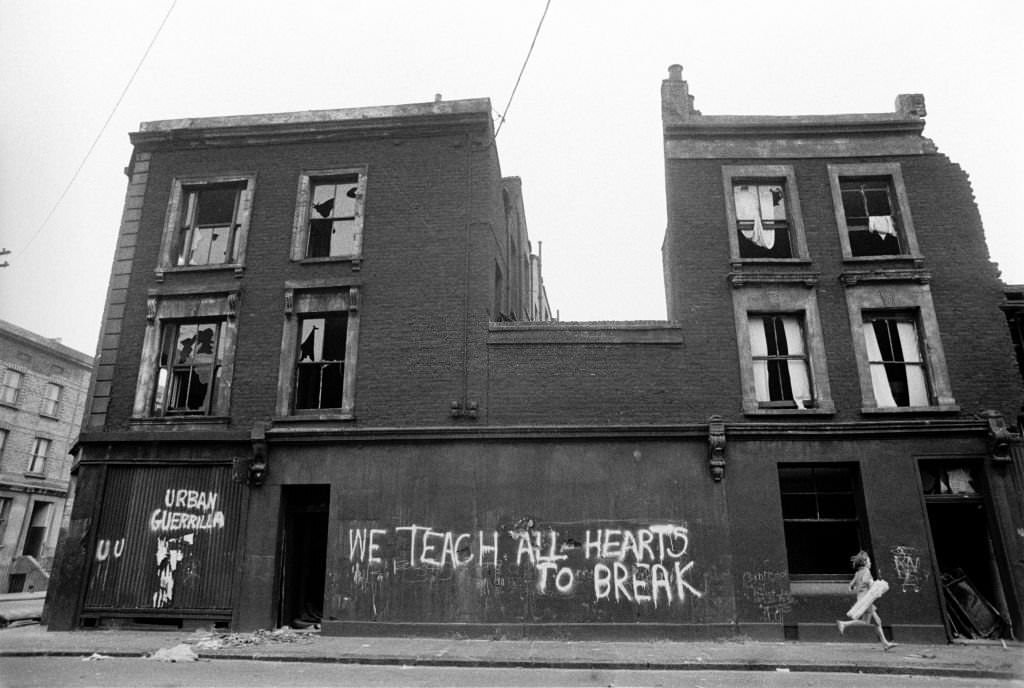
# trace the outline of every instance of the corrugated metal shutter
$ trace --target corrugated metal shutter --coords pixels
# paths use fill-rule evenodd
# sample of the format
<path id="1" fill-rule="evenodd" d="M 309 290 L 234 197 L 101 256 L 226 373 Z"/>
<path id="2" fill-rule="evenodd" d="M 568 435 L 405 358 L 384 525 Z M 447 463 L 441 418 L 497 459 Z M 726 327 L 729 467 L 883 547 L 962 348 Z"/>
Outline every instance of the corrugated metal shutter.
<path id="1" fill-rule="evenodd" d="M 242 517 L 243 487 L 232 481 L 232 466 L 175 465 L 150 467 L 109 466 L 85 602 L 85 611 L 114 610 L 151 610 L 187 612 L 231 610 L 231 582 Z"/>

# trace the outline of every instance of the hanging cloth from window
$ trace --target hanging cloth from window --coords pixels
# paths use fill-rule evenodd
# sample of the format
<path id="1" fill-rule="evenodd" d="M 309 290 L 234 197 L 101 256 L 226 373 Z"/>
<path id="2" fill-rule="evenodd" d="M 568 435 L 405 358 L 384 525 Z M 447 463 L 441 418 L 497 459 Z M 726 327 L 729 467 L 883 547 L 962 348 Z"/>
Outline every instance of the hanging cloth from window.
<path id="1" fill-rule="evenodd" d="M 882 236 L 896 236 L 895 224 L 891 215 L 885 215 L 883 216 L 869 216 L 868 221 L 868 230 Z"/>
<path id="2" fill-rule="evenodd" d="M 772 209 L 774 204 L 771 186 L 741 185 L 734 187 L 735 206 L 737 220 L 741 222 L 753 222 L 753 228 L 740 230 L 743 236 L 762 248 L 771 249 L 775 246 L 775 229 L 765 229 L 762 217 L 762 208 L 767 208 L 774 215 Z"/>

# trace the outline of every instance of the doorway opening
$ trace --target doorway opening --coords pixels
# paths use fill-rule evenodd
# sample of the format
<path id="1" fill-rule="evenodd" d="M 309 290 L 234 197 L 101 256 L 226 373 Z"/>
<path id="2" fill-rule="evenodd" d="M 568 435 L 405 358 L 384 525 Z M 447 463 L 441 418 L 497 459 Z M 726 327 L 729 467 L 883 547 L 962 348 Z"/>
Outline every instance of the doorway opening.
<path id="1" fill-rule="evenodd" d="M 297 628 L 308 628 L 321 623 L 325 591 L 330 485 L 290 485 L 283 487 L 282 500 L 281 590 L 280 594 L 279 625 Z"/>
<path id="2" fill-rule="evenodd" d="M 943 596 L 947 632 L 954 638 L 971 638 L 1010 639 L 1012 635 L 1009 612 L 990 529 L 979 468 L 967 462 L 921 461 L 920 469 L 933 549 L 938 566 L 939 586 Z"/>

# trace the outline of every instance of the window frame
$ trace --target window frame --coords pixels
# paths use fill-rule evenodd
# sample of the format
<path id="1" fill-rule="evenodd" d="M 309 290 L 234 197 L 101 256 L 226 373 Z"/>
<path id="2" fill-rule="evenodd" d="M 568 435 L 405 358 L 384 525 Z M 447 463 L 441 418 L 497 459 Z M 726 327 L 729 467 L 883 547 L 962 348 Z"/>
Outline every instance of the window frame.
<path id="1" fill-rule="evenodd" d="M 730 248 L 731 262 L 744 263 L 793 263 L 808 262 L 809 255 L 794 167 L 790 165 L 723 165 L 722 170 L 726 217 L 726 224 Z M 734 187 L 743 183 L 762 184 L 782 182 L 787 210 L 787 219 L 791 253 L 791 257 L 741 257 L 735 202 Z"/>
<path id="2" fill-rule="evenodd" d="M 750 415 L 813 415 L 834 414 L 835 408 L 830 387 L 822 328 L 815 289 L 800 285 L 780 284 L 767 289 L 741 287 L 733 289 L 733 305 L 739 362 L 743 413 Z M 759 315 L 788 315 L 801 317 L 813 405 L 804 408 L 763 405 L 756 397 L 756 387 L 749 327 L 750 317 Z"/>
<path id="3" fill-rule="evenodd" d="M 873 163 L 841 164 L 831 164 L 827 166 L 835 218 L 844 261 L 858 262 L 869 261 L 922 260 L 918 245 L 900 162 L 878 162 Z M 904 248 L 903 253 L 897 254 L 855 256 L 852 251 L 842 194 L 842 184 L 844 180 L 865 179 L 878 179 L 887 178 L 891 192 L 896 204 L 894 210 L 897 217 L 897 231 Z"/>
<path id="4" fill-rule="evenodd" d="M 36 498 L 31 501 L 25 512 L 19 550 L 22 556 L 32 556 L 38 559 L 43 557 L 49 548 L 48 542 L 54 523 L 54 519 L 57 512 L 56 504 L 53 500 Z M 36 511 L 40 506 L 44 510 L 41 519 L 45 523 L 40 526 L 32 525 L 36 518 Z M 29 545 L 37 543 L 39 548 L 34 552 L 29 552 Z M 41 531 L 34 543 L 32 535 L 34 531 Z"/>
<path id="5" fill-rule="evenodd" d="M 861 549 L 870 551 L 870 532 L 863 486 L 859 466 L 852 462 L 781 462 L 776 467 L 776 476 L 778 481 L 780 514 L 782 522 L 783 541 L 786 552 L 787 570 L 790 580 L 795 583 L 814 581 L 845 582 L 850 578 L 847 556 Z M 791 540 L 787 526 L 791 523 L 840 524 L 854 522 L 858 540 L 858 547 L 843 555 L 836 563 L 836 570 L 825 572 L 794 571 L 790 545 Z M 785 491 L 783 484 L 783 472 L 787 469 L 810 469 L 812 473 L 816 469 L 845 469 L 849 472 L 850 484 L 849 492 L 819 490 L 816 481 L 813 492 L 799 491 Z M 853 518 L 830 517 L 822 517 L 820 505 L 821 495 L 847 494 L 851 497 L 855 514 Z M 786 495 L 813 494 L 815 498 L 816 512 L 815 518 L 787 518 L 784 505 Z M 809 550 L 814 550 L 813 542 Z M 792 540 L 801 540 L 795 536 Z"/>
<path id="6" fill-rule="evenodd" d="M 230 410 L 232 382 L 237 341 L 237 312 L 239 296 L 238 291 L 216 292 L 151 293 L 147 302 L 147 318 L 131 422 L 149 422 L 183 424 L 192 423 L 226 423 Z M 154 403 L 160 366 L 159 357 L 165 329 L 169 325 L 177 326 L 183 322 L 201 323 L 217 320 L 221 323 L 220 339 L 222 343 L 223 355 L 219 365 L 220 377 L 213 398 L 207 400 L 209 412 L 205 414 L 161 414 L 154 411 Z"/>
<path id="7" fill-rule="evenodd" d="M 256 178 L 255 173 L 227 173 L 223 175 L 179 177 L 174 178 L 166 212 L 159 259 L 156 274 L 159 280 L 168 272 L 206 271 L 232 269 L 238 275 L 245 269 L 246 249 L 251 220 Z M 240 189 L 236 202 L 233 248 L 234 259 L 221 263 L 194 265 L 177 265 L 176 248 L 179 242 L 183 205 L 187 200 L 188 194 L 194 191 L 235 184 L 244 186 Z"/>
<path id="8" fill-rule="evenodd" d="M 52 382 L 47 382 L 44 386 L 44 391 L 40 403 L 40 408 L 39 415 L 50 418 L 59 419 L 64 388 L 62 385 Z M 51 390 L 57 390 L 55 395 L 52 399 L 48 393 Z"/>
<path id="9" fill-rule="evenodd" d="M 321 280 L 308 282 L 286 282 L 285 303 L 278 382 L 276 414 L 281 420 L 351 420 L 355 418 L 354 407 L 358 348 L 360 301 L 359 286 L 342 281 Z M 297 409 L 295 397 L 297 384 L 298 358 L 300 346 L 300 321 L 309 316 L 321 314 L 334 314 L 346 311 L 348 319 L 346 330 L 344 365 L 342 376 L 341 406 L 330 408 Z"/>
<path id="10" fill-rule="evenodd" d="M 752 368 L 755 372 L 755 398 L 760 409 L 773 408 L 801 409 L 813 406 L 815 400 L 813 396 L 813 378 L 810 366 L 810 357 L 807 347 L 806 327 L 804 323 L 804 313 L 782 313 L 778 312 L 766 313 L 748 312 L 748 335 L 753 328 L 755 320 L 760 320 L 763 326 L 765 317 L 781 320 L 788 319 L 794 321 L 799 330 L 799 342 L 803 350 L 802 354 L 771 352 L 766 338 L 766 352 L 762 355 L 753 353 L 753 342 L 751 339 L 751 354 Z M 769 370 L 776 364 L 784 362 L 788 365 L 790 361 L 802 361 L 807 379 L 810 395 L 805 401 L 810 402 L 809 406 L 795 397 L 791 381 L 789 391 L 792 399 L 758 399 L 756 379 L 757 361 L 762 361 Z M 768 389 L 769 398 L 771 394 L 771 384 L 769 380 Z M 787 337 L 787 349 L 793 348 Z M 792 371 L 786 373 L 792 379 Z M 782 326 L 785 333 L 785 322 Z"/>
<path id="11" fill-rule="evenodd" d="M 309 170 L 302 171 L 299 176 L 292 232 L 291 259 L 297 262 L 324 262 L 353 261 L 353 269 L 357 269 L 362 258 L 362 250 L 368 165 L 363 164 L 336 168 Z M 321 256 L 307 256 L 311 205 L 313 189 L 318 182 L 324 182 L 354 174 L 358 175 L 354 222 L 355 239 L 353 252 L 349 254 Z"/>
<path id="12" fill-rule="evenodd" d="M 873 413 L 955 412 L 960 410 L 953 395 L 940 334 L 930 291 L 927 284 L 893 284 L 879 283 L 872 285 L 855 285 L 846 287 L 846 294 L 849 322 L 861 393 L 861 413 Z M 863 325 L 866 314 L 878 316 L 886 313 L 897 315 L 912 313 L 916 316 L 918 341 L 926 378 L 930 386 L 930 402 L 928 406 L 879 407 L 876 401 Z"/>
<path id="13" fill-rule="evenodd" d="M 0 379 L 0 404 L 13 407 L 18 406 L 20 400 L 22 388 L 24 384 L 25 372 L 13 368 L 6 368 L 2 379 Z M 17 384 L 13 386 L 9 384 L 9 376 L 12 374 L 17 376 Z"/>
<path id="14" fill-rule="evenodd" d="M 41 436 L 35 436 L 31 452 L 29 455 L 29 463 L 26 469 L 26 475 L 41 476 L 45 475 L 46 467 L 53 444 L 53 439 Z M 40 454 L 40 447 L 44 448 Z"/>

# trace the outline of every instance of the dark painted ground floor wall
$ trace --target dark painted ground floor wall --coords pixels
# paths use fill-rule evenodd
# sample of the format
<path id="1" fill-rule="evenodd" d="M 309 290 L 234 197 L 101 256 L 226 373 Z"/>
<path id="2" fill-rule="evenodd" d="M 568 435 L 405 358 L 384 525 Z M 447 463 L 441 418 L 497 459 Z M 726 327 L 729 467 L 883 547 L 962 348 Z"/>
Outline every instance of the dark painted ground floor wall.
<path id="1" fill-rule="evenodd" d="M 322 621 L 328 633 L 421 632 L 644 634 L 660 637 L 723 637 L 738 633 L 765 639 L 834 637 L 834 622 L 851 605 L 849 556 L 862 546 L 874 557 L 875 571 L 892 585 L 878 607 L 896 639 L 942 642 L 947 636 L 944 576 L 963 575 L 991 607 L 1010 619 L 1018 614 L 1017 576 L 1009 563 L 1021 558 L 1006 495 L 1007 479 L 986 460 L 984 436 L 897 436 L 875 439 L 729 439 L 724 480 L 716 483 L 709 472 L 707 435 L 692 434 L 668 438 L 532 439 L 293 443 L 270 441 L 267 481 L 259 487 L 241 484 L 234 464 L 86 465 L 79 476 L 81 493 L 104 504 L 75 511 L 69 552 L 78 551 L 81 574 L 62 567 L 59 598 L 81 612 L 57 614 L 57 626 L 145 619 L 213 621 L 242 630 Z"/>

